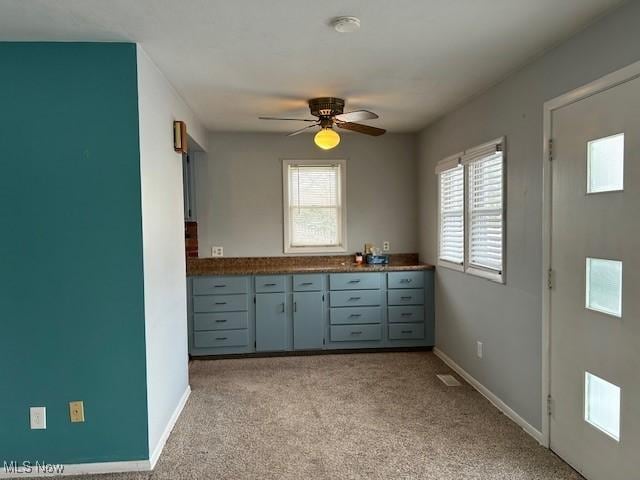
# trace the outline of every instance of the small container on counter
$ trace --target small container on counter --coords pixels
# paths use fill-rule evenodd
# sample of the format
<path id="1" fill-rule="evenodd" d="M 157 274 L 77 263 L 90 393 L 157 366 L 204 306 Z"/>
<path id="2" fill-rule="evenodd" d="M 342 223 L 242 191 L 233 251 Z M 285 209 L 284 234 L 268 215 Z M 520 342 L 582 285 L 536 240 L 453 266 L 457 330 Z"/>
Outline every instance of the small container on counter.
<path id="1" fill-rule="evenodd" d="M 356 252 L 355 255 L 355 263 L 358 265 L 362 265 L 363 261 L 363 257 L 362 252 Z"/>

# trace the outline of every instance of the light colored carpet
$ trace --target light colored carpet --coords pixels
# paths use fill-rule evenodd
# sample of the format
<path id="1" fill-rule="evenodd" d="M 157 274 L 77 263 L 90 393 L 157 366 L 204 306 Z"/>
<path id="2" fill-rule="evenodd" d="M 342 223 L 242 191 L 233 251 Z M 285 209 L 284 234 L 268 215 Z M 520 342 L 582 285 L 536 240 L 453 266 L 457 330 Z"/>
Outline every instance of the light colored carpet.
<path id="1" fill-rule="evenodd" d="M 191 362 L 192 394 L 167 444 L 155 472 L 98 476 L 100 480 L 168 479 L 430 479 L 445 480 L 480 479 L 485 480 L 506 479 L 576 480 L 582 478 L 551 453 L 543 448 L 464 382 L 461 387 L 447 387 L 435 377 L 440 373 L 453 373 L 431 352 L 373 353 L 199 361 Z"/>

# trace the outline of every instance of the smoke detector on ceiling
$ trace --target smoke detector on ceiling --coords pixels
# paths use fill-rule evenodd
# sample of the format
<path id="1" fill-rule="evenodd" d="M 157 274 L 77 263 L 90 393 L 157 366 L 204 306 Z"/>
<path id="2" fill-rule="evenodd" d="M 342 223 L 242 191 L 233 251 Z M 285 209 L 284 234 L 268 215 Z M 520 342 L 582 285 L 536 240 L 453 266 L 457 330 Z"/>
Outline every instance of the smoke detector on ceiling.
<path id="1" fill-rule="evenodd" d="M 333 27 L 337 32 L 342 33 L 352 33 L 358 31 L 360 28 L 360 20 L 356 17 L 350 16 L 336 17 L 331 23 Z"/>

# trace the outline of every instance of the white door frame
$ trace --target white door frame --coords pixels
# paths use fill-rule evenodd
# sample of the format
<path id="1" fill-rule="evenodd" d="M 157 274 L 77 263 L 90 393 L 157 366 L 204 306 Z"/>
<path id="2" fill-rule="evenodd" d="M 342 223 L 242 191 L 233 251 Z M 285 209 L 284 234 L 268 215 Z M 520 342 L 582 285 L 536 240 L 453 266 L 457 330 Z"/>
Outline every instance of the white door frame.
<path id="1" fill-rule="evenodd" d="M 607 75 L 586 85 L 559 96 L 544 103 L 543 130 L 543 235 L 542 292 L 542 444 L 549 449 L 550 443 L 550 436 L 548 408 L 548 398 L 550 390 L 550 290 L 549 286 L 551 266 L 551 231 L 552 209 L 552 117 L 553 111 L 640 77 L 640 60 L 628 66 Z"/>

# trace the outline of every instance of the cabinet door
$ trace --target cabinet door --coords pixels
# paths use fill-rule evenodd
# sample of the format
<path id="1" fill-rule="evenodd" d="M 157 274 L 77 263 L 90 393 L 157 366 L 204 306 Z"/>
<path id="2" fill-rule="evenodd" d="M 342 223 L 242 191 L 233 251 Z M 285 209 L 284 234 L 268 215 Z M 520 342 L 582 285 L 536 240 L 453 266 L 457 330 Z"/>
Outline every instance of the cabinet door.
<path id="1" fill-rule="evenodd" d="M 282 351 L 286 350 L 287 344 L 287 326 L 286 303 L 286 295 L 283 293 L 269 293 L 265 294 L 256 294 L 256 351 Z"/>
<path id="2" fill-rule="evenodd" d="M 192 178 L 192 161 L 188 154 L 184 153 L 183 156 L 183 191 L 184 217 L 185 221 L 195 221 L 195 214 L 194 207 L 195 205 L 193 199 L 195 195 L 192 187 L 193 183 Z"/>
<path id="3" fill-rule="evenodd" d="M 320 349 L 323 347 L 324 331 L 324 305 L 322 292 L 300 292 L 293 295 L 294 306 L 293 323 L 294 350 L 311 349 Z"/>

